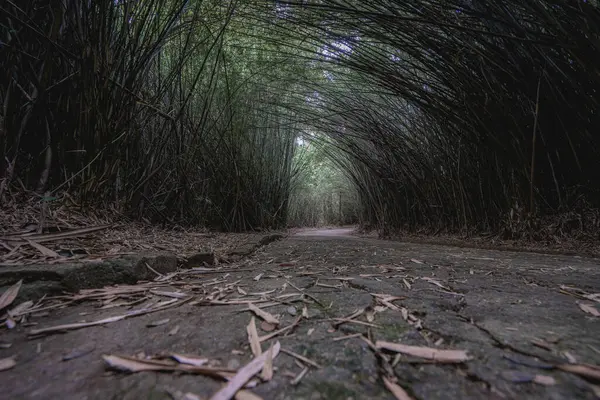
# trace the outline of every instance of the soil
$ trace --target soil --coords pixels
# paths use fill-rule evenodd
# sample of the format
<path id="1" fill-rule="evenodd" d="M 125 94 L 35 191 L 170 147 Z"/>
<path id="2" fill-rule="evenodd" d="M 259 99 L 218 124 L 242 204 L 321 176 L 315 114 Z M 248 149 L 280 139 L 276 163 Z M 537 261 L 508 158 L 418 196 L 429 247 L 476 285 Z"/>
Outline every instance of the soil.
<path id="1" fill-rule="evenodd" d="M 225 384 L 203 375 L 151 371 L 130 373 L 109 369 L 102 355 L 136 356 L 139 360 L 159 354 L 183 353 L 201 356 L 235 370 L 252 360 L 246 328 L 254 315 L 260 336 L 269 334 L 273 327 L 265 324 L 243 304 L 216 305 L 234 299 L 262 298 L 279 304 L 255 303 L 280 320 L 279 329 L 300 320 L 294 328 L 262 343 L 263 352 L 277 340 L 283 348 L 313 361 L 317 366 L 282 351 L 274 360 L 274 378 L 249 390 L 264 399 L 396 399 L 383 383 L 382 376 L 395 381 L 413 399 L 596 399 L 600 392 L 597 380 L 561 370 L 558 366 L 587 364 L 588 372 L 600 365 L 600 318 L 591 314 L 589 307 L 600 311 L 600 298 L 588 295 L 600 292 L 600 262 L 594 258 L 488 250 L 385 241 L 353 236 L 350 229 L 309 230 L 268 244 L 249 257 L 234 263 L 197 270 L 165 282 L 165 289 L 193 295 L 193 299 L 175 307 L 102 325 L 31 337 L 31 330 L 83 321 L 93 321 L 125 313 L 129 307 L 99 308 L 108 305 L 97 301 L 73 301 L 46 314 L 32 315 L 12 329 L 0 328 L 0 360 L 13 356 L 17 365 L 0 373 L 3 399 L 208 399 Z M 467 351 L 469 360 L 450 364 L 373 349 L 368 340 Z M 344 318 L 362 309 L 367 311 L 345 323 L 333 318 Z M 309 368 L 301 380 L 297 377 L 304 368 Z M 292 303 L 299 291 L 306 295 Z M 299 318 L 305 306 L 308 317 Z M 138 285 L 156 285 L 154 281 Z"/>

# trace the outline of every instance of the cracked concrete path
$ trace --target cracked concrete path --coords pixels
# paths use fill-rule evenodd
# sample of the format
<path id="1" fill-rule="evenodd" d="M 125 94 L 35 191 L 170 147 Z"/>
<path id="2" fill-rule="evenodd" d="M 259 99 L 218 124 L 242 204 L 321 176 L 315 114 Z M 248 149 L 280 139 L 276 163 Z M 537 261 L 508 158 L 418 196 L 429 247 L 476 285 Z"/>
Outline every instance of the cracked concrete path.
<path id="1" fill-rule="evenodd" d="M 155 282 L 145 283 L 142 301 L 169 290 L 191 296 L 188 302 L 175 307 L 102 325 L 41 336 L 27 337 L 31 330 L 62 324 L 96 320 L 121 314 L 137 305 L 109 306 L 118 300 L 75 301 L 62 308 L 32 316 L 12 330 L 0 330 L 0 360 L 15 355 L 16 366 L 0 372 L 1 398 L 19 399 L 209 399 L 224 383 L 200 375 L 153 371 L 128 373 L 108 369 L 101 355 L 137 356 L 140 360 L 156 354 L 186 353 L 201 356 L 235 370 L 252 360 L 246 327 L 253 316 L 257 319 L 258 335 L 265 337 L 275 329 L 294 326 L 289 330 L 261 343 L 263 352 L 277 339 L 284 350 L 274 361 L 274 377 L 249 390 L 265 399 L 395 399 L 382 381 L 382 376 L 395 381 L 413 399 L 594 399 L 599 395 L 598 378 L 593 377 L 594 365 L 600 364 L 600 318 L 592 316 L 590 308 L 599 311 L 600 267 L 597 259 L 421 245 L 352 237 L 346 232 L 308 231 L 265 246 L 250 258 L 217 270 L 204 269 L 165 283 L 159 292 Z M 440 349 L 466 350 L 471 358 L 464 363 L 448 364 L 378 350 L 369 345 L 377 340 Z M 279 327 L 264 323 L 243 304 L 223 304 L 247 299 L 279 319 Z M 588 378 L 556 367 L 587 364 Z"/>

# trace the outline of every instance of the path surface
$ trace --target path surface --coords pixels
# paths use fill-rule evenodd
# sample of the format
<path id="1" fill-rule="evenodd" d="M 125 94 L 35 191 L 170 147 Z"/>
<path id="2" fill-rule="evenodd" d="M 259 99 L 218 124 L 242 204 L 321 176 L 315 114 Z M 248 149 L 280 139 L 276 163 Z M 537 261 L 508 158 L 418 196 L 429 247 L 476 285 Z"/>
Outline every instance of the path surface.
<path id="1" fill-rule="evenodd" d="M 16 366 L 0 373 L 1 399 L 208 399 L 225 384 L 200 374 L 167 371 L 123 372 L 109 368 L 102 356 L 128 356 L 145 362 L 131 363 L 131 359 L 106 358 L 134 368 L 185 369 L 167 357 L 175 353 L 196 356 L 191 362 L 201 365 L 201 356 L 211 368 L 227 367 L 234 373 L 253 359 L 246 328 L 254 316 L 263 353 L 277 341 L 283 350 L 273 361 L 273 378 L 248 390 L 265 399 L 395 399 L 381 379 L 403 388 L 412 399 L 595 399 L 598 382 L 563 369 L 600 377 L 600 347 L 600 318 L 588 313 L 600 309 L 599 298 L 588 295 L 600 292 L 600 265 L 596 259 L 409 244 L 351 237 L 345 232 L 318 231 L 295 236 L 272 243 L 239 264 L 200 269 L 127 288 L 82 292 L 76 302 L 32 316 L 12 330 L 0 329 L 0 359 L 15 355 Z M 441 352 L 432 360 L 406 355 L 398 356 L 381 341 L 440 349 L 466 350 L 469 359 L 459 363 L 440 363 Z M 117 316 L 135 310 L 156 310 L 104 325 L 28 337 L 32 330 Z M 268 324 L 247 309 L 248 300 L 278 319 L 279 324 Z M 288 326 L 292 328 L 269 339 L 264 337 Z M 453 353 L 450 362 L 462 357 L 463 353 Z M 50 304 L 73 300 L 69 296 Z"/>

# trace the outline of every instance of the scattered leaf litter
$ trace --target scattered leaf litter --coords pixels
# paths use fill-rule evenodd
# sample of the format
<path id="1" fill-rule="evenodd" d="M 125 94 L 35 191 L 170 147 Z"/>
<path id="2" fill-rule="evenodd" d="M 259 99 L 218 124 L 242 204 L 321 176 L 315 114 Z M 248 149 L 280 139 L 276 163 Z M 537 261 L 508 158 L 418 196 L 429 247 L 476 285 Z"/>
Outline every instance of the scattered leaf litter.
<path id="1" fill-rule="evenodd" d="M 261 355 L 254 358 L 251 362 L 240 369 L 229 381 L 226 385 L 212 396 L 209 400 L 229 400 L 235 396 L 236 392 L 242 388 L 251 378 L 262 370 L 266 361 L 267 357 L 271 357 L 273 360 L 278 355 L 281 347 L 279 342 L 276 342 L 273 346 L 270 352 L 261 354 Z"/>

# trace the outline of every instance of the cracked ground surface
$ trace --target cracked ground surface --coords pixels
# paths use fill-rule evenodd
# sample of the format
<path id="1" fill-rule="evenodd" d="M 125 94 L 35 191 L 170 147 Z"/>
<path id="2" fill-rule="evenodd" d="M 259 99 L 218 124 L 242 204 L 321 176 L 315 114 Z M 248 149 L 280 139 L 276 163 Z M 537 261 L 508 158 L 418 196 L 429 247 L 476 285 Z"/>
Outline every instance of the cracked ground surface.
<path id="1" fill-rule="evenodd" d="M 265 399 L 395 399 L 382 381 L 382 375 L 393 378 L 413 399 L 595 399 L 599 394 L 598 381 L 552 367 L 568 363 L 600 365 L 600 318 L 583 311 L 581 303 L 600 309 L 598 302 L 584 300 L 583 294 L 600 293 L 600 266 L 597 259 L 401 243 L 353 237 L 345 230 L 305 232 L 268 245 L 248 259 L 234 265 L 226 265 L 165 284 L 165 288 L 176 287 L 179 292 L 194 295 L 193 300 L 179 306 L 102 325 L 41 336 L 28 336 L 32 329 L 110 317 L 122 313 L 125 306 L 101 309 L 98 302 L 77 302 L 28 319 L 30 326 L 20 325 L 10 331 L 0 330 L 0 359 L 15 355 L 16 366 L 0 373 L 3 399 L 208 399 L 224 384 L 206 376 L 168 372 L 125 373 L 108 369 L 102 355 L 143 356 L 172 353 L 198 354 L 235 370 L 252 359 L 246 328 L 253 316 L 244 304 L 216 305 L 233 299 L 258 298 L 276 303 L 256 303 L 280 320 L 280 328 L 298 323 L 291 329 L 261 344 L 264 352 L 277 339 L 283 348 L 314 362 L 316 366 L 283 352 L 274 360 L 274 378 L 251 389 L 253 393 Z M 464 363 L 444 364 L 374 350 L 370 343 L 385 341 L 433 348 L 466 350 L 471 358 Z M 268 335 L 272 329 L 257 317 L 258 335 Z M 339 321 L 360 310 L 365 312 L 349 321 Z M 155 321 L 169 321 L 151 328 L 147 326 Z M 536 383 L 531 380 L 541 375 L 546 378 Z"/>

